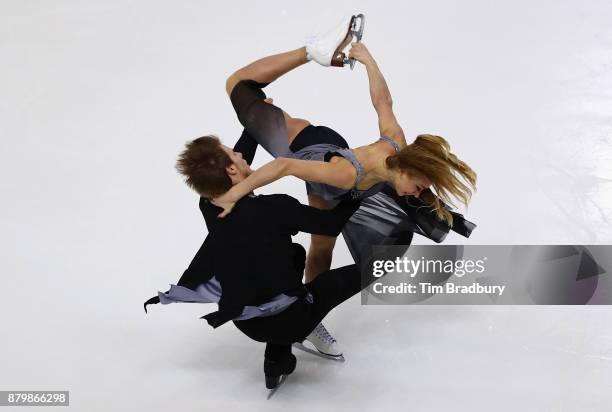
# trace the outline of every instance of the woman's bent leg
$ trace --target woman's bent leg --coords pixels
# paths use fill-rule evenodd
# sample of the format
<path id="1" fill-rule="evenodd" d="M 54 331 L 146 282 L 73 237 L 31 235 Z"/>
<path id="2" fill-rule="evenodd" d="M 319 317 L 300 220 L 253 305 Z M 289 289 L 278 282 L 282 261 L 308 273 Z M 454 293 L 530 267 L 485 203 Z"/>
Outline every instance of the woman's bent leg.
<path id="1" fill-rule="evenodd" d="M 236 71 L 227 81 L 226 86 L 231 101 L 241 123 L 250 134 L 274 157 L 290 155 L 289 145 L 300 131 L 310 124 L 307 120 L 293 118 L 270 101 L 266 101 L 266 96 L 262 89 L 282 75 L 295 68 L 307 62 L 305 49 L 301 48 L 290 52 L 269 56 L 254 62 Z"/>
<path id="2" fill-rule="evenodd" d="M 311 242 L 306 260 L 305 277 L 305 283 L 308 283 L 312 281 L 321 273 L 330 269 L 332 261 L 333 251 L 336 241 L 336 237 L 325 236 L 321 235 L 311 235 Z M 331 205 L 320 196 L 308 194 L 309 205 L 321 209 L 330 209 Z"/>

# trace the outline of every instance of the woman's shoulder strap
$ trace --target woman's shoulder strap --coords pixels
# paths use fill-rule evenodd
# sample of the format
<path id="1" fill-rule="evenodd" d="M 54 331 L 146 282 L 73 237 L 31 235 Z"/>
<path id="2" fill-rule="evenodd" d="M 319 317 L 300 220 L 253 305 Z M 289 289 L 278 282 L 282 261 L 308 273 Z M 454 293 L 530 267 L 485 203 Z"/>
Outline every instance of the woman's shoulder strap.
<path id="1" fill-rule="evenodd" d="M 392 145 L 397 153 L 399 153 L 401 149 L 399 145 L 396 141 L 391 138 L 387 136 L 382 135 L 379 140 L 385 141 L 386 142 Z"/>
<path id="2" fill-rule="evenodd" d="M 356 177 L 355 182 L 353 186 L 354 188 L 358 186 L 362 179 L 364 174 L 364 170 L 363 166 L 356 157 L 354 153 L 351 149 L 339 148 L 331 152 L 328 152 L 329 157 L 326 157 L 326 161 L 335 154 L 339 155 L 349 161 L 353 165 L 356 170 Z"/>

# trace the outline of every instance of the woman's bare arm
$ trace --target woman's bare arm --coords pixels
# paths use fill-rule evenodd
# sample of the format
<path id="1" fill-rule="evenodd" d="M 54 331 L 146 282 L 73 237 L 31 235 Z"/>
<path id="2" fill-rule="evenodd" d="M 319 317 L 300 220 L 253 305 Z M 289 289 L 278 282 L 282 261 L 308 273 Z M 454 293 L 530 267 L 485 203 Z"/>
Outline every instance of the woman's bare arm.
<path id="1" fill-rule="evenodd" d="M 245 179 L 235 185 L 227 192 L 223 195 L 213 200 L 213 203 L 225 210 L 218 217 L 223 217 L 229 213 L 236 201 L 251 192 L 257 188 L 264 186 L 286 176 L 292 175 L 306 181 L 322 183 L 341 188 L 348 189 L 352 188 L 354 184 L 356 176 L 356 172 L 352 165 L 341 162 L 330 163 L 322 161 L 302 160 L 279 157 L 263 166 L 255 171 Z"/>
<path id="2" fill-rule="evenodd" d="M 383 75 L 376 62 L 363 43 L 353 43 L 348 56 L 354 58 L 365 65 L 368 76 L 372 103 L 378 115 L 380 133 L 393 139 L 402 147 L 406 145 L 404 134 L 393 112 L 392 107 L 393 101 L 388 87 Z"/>

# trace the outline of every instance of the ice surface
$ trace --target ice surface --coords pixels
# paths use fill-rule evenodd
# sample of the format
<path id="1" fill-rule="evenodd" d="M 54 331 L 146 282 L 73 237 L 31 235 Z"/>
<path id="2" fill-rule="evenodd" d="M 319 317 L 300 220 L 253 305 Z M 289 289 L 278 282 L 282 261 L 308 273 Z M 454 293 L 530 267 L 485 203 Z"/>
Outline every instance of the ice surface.
<path id="1" fill-rule="evenodd" d="M 142 302 L 177 280 L 205 236 L 196 196 L 185 188 L 172 166 L 184 141 L 214 132 L 231 145 L 241 132 L 223 88 L 226 77 L 240 66 L 264 55 L 300 47 L 307 36 L 345 12 L 362 12 L 368 17 L 363 41 L 378 61 L 392 92 L 396 114 L 407 136 L 430 132 L 448 138 L 454 151 L 479 173 L 479 189 L 466 215 L 479 225 L 469 240 L 451 233 L 447 244 L 612 244 L 612 110 L 612 4 L 606 1 L 430 2 L 300 2 L 105 1 L 101 2 L 4 0 L 0 17 L 0 136 L 1 232 L 3 297 L 0 390 L 71 390 L 71 409 L 80 411 L 327 410 L 492 411 L 608 411 L 612 406 L 612 332 L 610 307 L 539 307 L 417 306 L 362 307 L 356 297 L 333 312 L 325 322 L 345 349 L 346 363 L 339 364 L 296 351 L 298 367 L 275 397 L 267 402 L 262 369 L 263 345 L 249 340 L 230 324 L 214 331 L 197 318 L 214 307 L 203 305 L 154 306 L 145 317 Z M 355 147 L 377 138 L 377 119 L 369 101 L 367 77 L 362 66 L 348 71 L 310 65 L 287 75 L 266 90 L 289 114 L 335 128 Z M 304 184 L 288 177 L 259 193 L 287 192 L 305 201 Z M 333 265 L 346 264 L 350 259 L 344 243 L 338 242 Z M 254 163 L 259 166 L 270 158 L 261 150 Z M 297 237 L 306 246 L 307 236 Z"/>

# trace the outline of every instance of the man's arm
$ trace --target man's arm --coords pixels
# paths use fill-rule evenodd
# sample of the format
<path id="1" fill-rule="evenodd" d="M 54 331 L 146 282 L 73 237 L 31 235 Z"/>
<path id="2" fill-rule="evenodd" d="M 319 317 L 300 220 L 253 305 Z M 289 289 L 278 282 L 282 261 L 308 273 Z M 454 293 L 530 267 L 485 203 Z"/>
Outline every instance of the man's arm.
<path id="1" fill-rule="evenodd" d="M 277 214 L 277 221 L 283 228 L 287 229 L 293 233 L 300 231 L 315 234 L 330 236 L 337 236 L 342 230 L 346 223 L 361 204 L 361 200 L 355 200 L 342 202 L 334 208 L 329 210 L 319 209 L 302 204 L 294 198 L 288 195 L 271 195 L 270 199 Z"/>
<path id="2" fill-rule="evenodd" d="M 205 240 L 188 267 L 183 274 L 176 285 L 186 287 L 194 290 L 198 285 L 208 282 L 213 276 L 211 263 L 214 254 L 211 252 L 210 245 L 210 234 Z"/>
<path id="3" fill-rule="evenodd" d="M 376 62 L 363 43 L 353 43 L 353 44 L 348 56 L 356 59 L 366 66 L 369 82 L 371 99 L 378 116 L 380 134 L 391 138 L 397 142 L 403 148 L 406 144 L 405 137 L 402 129 L 397 121 L 392 109 L 392 98 L 390 92 L 383 75 Z"/>

